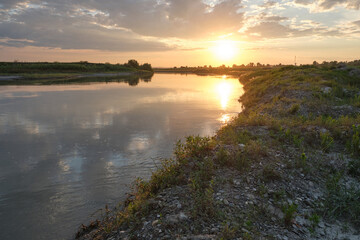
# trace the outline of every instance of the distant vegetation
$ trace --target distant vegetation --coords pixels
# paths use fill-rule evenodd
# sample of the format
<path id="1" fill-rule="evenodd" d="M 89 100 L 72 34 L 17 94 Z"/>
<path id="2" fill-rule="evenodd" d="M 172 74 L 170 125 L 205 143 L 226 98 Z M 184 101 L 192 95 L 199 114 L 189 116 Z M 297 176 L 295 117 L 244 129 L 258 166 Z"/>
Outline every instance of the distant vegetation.
<path id="1" fill-rule="evenodd" d="M 84 72 L 133 72 L 141 70 L 148 71 L 153 71 L 150 63 L 145 63 L 141 65 L 136 61 L 132 59 L 126 63 L 122 64 L 98 63 L 90 63 L 86 61 L 68 63 L 52 62 L 53 63 L 47 62 L 0 62 L 0 74 L 10 74 L 33 73 L 66 73 L 77 72 L 75 73 Z"/>

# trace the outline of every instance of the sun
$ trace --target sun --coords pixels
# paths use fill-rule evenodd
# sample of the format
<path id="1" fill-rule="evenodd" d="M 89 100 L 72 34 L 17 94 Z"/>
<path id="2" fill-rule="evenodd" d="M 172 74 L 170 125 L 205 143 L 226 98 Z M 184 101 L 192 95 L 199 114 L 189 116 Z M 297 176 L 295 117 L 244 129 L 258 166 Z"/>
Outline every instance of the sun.
<path id="1" fill-rule="evenodd" d="M 224 61 L 231 60 L 236 56 L 238 50 L 235 42 L 230 40 L 218 40 L 220 41 L 216 41 L 213 50 L 217 58 Z"/>

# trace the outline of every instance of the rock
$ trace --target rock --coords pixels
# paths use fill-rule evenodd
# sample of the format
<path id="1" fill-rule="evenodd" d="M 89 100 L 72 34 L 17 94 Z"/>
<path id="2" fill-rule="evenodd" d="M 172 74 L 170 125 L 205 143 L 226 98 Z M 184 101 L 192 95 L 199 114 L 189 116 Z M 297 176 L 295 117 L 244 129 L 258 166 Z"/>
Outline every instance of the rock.
<path id="1" fill-rule="evenodd" d="M 177 209 L 181 209 L 182 207 L 183 206 L 179 203 L 176 205 Z"/>
<path id="2" fill-rule="evenodd" d="M 358 69 L 354 69 L 350 71 L 349 74 L 351 76 L 360 76 L 360 70 Z"/>
<path id="3" fill-rule="evenodd" d="M 155 220 L 152 222 L 152 226 L 155 227 L 159 222 L 159 220 Z"/>
<path id="4" fill-rule="evenodd" d="M 242 152 L 245 151 L 245 144 L 238 144 L 239 147 Z"/>
<path id="5" fill-rule="evenodd" d="M 182 211 L 181 213 L 180 211 L 179 216 L 180 221 L 184 221 L 188 219 L 188 218 Z"/>
<path id="6" fill-rule="evenodd" d="M 302 226 L 307 226 L 308 225 L 306 219 L 304 219 L 304 218 L 300 216 L 296 216 L 295 221 L 297 223 Z"/>
<path id="7" fill-rule="evenodd" d="M 186 213 L 181 212 L 178 214 L 168 215 L 166 218 L 166 219 L 167 224 L 173 225 L 177 224 L 182 221 L 185 221 L 189 218 L 184 214 Z"/>
<path id="8" fill-rule="evenodd" d="M 229 205 L 229 204 L 228 200 L 224 199 L 223 201 L 225 205 Z"/>
<path id="9" fill-rule="evenodd" d="M 268 212 L 273 215 L 279 219 L 283 219 L 284 217 L 284 216 L 283 212 L 279 209 L 271 205 L 270 204 L 267 208 Z"/>
<path id="10" fill-rule="evenodd" d="M 332 89 L 331 87 L 324 87 L 320 90 L 325 94 L 327 94 L 331 93 Z"/>
<path id="11" fill-rule="evenodd" d="M 246 194 L 246 197 L 250 200 L 255 200 L 255 196 L 252 194 Z"/>
<path id="12" fill-rule="evenodd" d="M 168 224 L 173 224 L 171 225 L 176 224 L 180 221 L 179 220 L 178 215 L 170 215 L 166 217 L 166 220 Z"/>

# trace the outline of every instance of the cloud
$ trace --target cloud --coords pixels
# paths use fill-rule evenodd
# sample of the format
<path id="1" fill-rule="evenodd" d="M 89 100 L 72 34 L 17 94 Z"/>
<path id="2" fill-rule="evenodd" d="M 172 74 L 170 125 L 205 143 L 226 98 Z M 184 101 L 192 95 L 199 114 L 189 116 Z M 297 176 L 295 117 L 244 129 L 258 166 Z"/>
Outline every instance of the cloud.
<path id="1" fill-rule="evenodd" d="M 235 31 L 242 26 L 243 18 L 243 13 L 238 12 L 241 1 L 235 0 L 227 0 L 210 4 L 205 3 L 201 0 L 124 0 L 120 1 L 114 0 L 95 1 L 79 0 L 49 0 L 45 1 L 37 0 L 29 0 L 25 2 L 14 0 L 3 0 L 0 12 L 0 38 L 26 39 L 31 41 L 8 41 L 4 44 L 15 46 L 31 45 L 35 46 L 56 47 L 66 49 L 94 49 L 120 51 L 160 51 L 174 49 L 175 45 L 170 46 L 161 39 L 168 38 L 195 39 L 209 36 L 227 34 Z"/>
<path id="2" fill-rule="evenodd" d="M 248 28 L 248 29 L 245 33 L 249 35 L 250 36 L 255 36 L 258 38 L 282 38 L 289 37 L 292 32 L 292 31 L 289 27 L 285 26 L 282 25 L 276 22 L 262 22 L 255 26 Z"/>
<path id="3" fill-rule="evenodd" d="M 354 25 L 358 27 L 360 27 L 360 20 L 356 21 L 354 21 L 353 24 Z"/>
<path id="4" fill-rule="evenodd" d="M 100 1 L 78 0 L 2 0 L 0 7 L 0 45 L 20 47 L 25 46 L 34 46 L 67 49 L 89 49 L 115 51 L 164 51 L 176 49 L 197 49 L 185 43 L 207 39 L 213 39 L 219 36 L 228 36 L 241 30 L 242 34 L 246 35 L 251 39 L 286 38 L 311 35 L 318 36 L 337 36 L 344 32 L 340 27 L 329 26 L 325 23 L 331 18 L 313 18 L 313 12 L 306 12 L 307 16 L 293 14 L 299 9 L 295 7 L 300 5 L 310 9 L 317 8 L 321 11 L 329 11 L 337 6 L 343 6 L 349 9 L 359 9 L 360 0 L 331 0 L 257 1 L 255 6 L 253 1 L 229 0 L 105 0 Z M 355 21 L 351 27 L 360 26 Z M 346 30 L 347 35 L 355 31 Z M 288 10 L 292 14 L 287 14 Z"/>
<path id="5" fill-rule="evenodd" d="M 250 39 L 257 40 L 269 39 L 284 38 L 293 38 L 310 36 L 325 37 L 343 37 L 350 36 L 353 32 L 345 32 L 349 29 L 341 27 L 328 28 L 317 23 L 310 21 L 304 21 L 303 25 L 284 25 L 274 21 L 275 22 L 262 22 L 252 27 L 250 27 L 244 32 Z"/>
<path id="6" fill-rule="evenodd" d="M 295 0 L 294 3 L 301 5 L 309 6 L 312 5 L 311 8 L 312 8 L 316 11 L 326 11 L 331 10 L 335 7 L 340 5 L 348 9 L 352 9 L 359 10 L 360 8 L 360 0 Z"/>
<path id="7" fill-rule="evenodd" d="M 50 47 L 66 49 L 92 49 L 118 51 L 159 51 L 172 49 L 171 47 L 159 41 L 145 39 L 141 36 L 125 30 L 119 29 L 108 29 L 92 23 L 88 17 L 77 17 L 77 21 L 73 21 L 73 19 L 67 16 L 53 15 L 49 9 L 36 9 L 31 11 L 27 11 L 15 17 L 17 22 L 9 21 L 0 23 L 0 38 L 10 38 L 14 40 L 4 42 L 0 44 L 10 46 L 33 46 Z M 16 39 L 25 39 L 28 41 L 16 41 Z"/>

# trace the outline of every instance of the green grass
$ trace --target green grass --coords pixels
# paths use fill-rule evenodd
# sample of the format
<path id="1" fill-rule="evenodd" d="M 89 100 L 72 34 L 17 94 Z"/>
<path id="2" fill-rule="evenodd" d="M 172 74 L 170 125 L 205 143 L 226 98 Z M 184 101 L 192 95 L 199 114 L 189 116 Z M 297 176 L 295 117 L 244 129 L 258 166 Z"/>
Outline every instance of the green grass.
<path id="1" fill-rule="evenodd" d="M 293 220 L 295 217 L 298 206 L 297 204 L 292 203 L 290 204 L 285 204 L 282 209 L 284 214 L 284 222 L 286 226 L 290 226 L 291 225 Z"/>
<path id="2" fill-rule="evenodd" d="M 328 177 L 327 183 L 324 212 L 325 216 L 337 219 L 341 218 L 346 219 L 358 226 L 360 226 L 360 189 L 352 184 L 348 186 L 342 182 L 343 178 L 343 173 L 338 172 Z"/>

